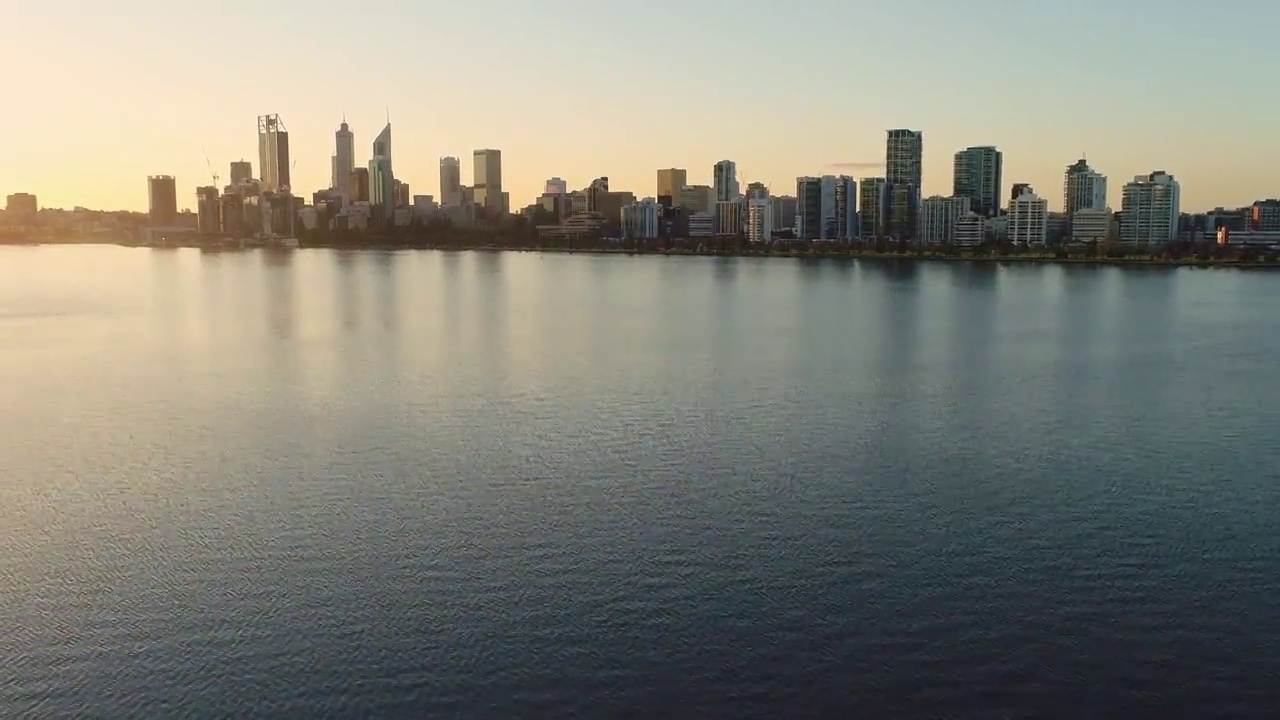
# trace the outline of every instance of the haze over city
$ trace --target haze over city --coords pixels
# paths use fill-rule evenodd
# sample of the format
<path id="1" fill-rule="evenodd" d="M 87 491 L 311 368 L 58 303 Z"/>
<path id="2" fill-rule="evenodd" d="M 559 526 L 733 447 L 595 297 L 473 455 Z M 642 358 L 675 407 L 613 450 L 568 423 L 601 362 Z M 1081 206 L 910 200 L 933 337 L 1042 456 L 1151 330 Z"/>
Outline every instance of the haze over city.
<path id="1" fill-rule="evenodd" d="M 31 191 L 47 206 L 147 210 L 146 175 L 175 175 L 183 208 L 195 206 L 193 188 L 210 180 L 205 156 L 221 173 L 232 159 L 256 160 L 255 119 L 278 112 L 290 126 L 295 187 L 308 191 L 328 186 L 334 130 L 345 115 L 355 134 L 358 165 L 389 115 L 396 129 L 396 175 L 421 192 L 437 192 L 439 158 L 487 147 L 502 148 L 504 181 L 515 207 L 533 200 L 551 175 L 580 187 L 601 174 L 642 196 L 652 194 L 656 167 L 688 167 L 691 181 L 708 182 L 714 161 L 735 158 L 742 182 L 758 180 L 790 193 L 797 176 L 840 171 L 859 177 L 882 173 L 885 128 L 910 127 L 924 130 L 924 194 L 945 193 L 950 188 L 953 153 L 970 145 L 995 144 L 1004 152 L 1005 181 L 1059 188 L 1064 167 L 1082 155 L 1115 181 L 1108 201 L 1117 206 L 1121 180 L 1160 168 L 1178 175 L 1184 210 L 1230 207 L 1273 195 L 1280 151 L 1273 127 L 1280 103 L 1266 92 L 1280 52 L 1270 38 L 1280 7 L 1245 0 L 1055 4 L 826 1 L 782 5 L 757 1 L 578 5 L 557 0 L 493 2 L 483 14 L 463 2 L 376 2 L 343 6 L 283 0 L 267 4 L 236 0 L 214 7 L 136 0 L 129 11 L 80 0 L 55 0 L 10 7 L 0 57 L 19 72 L 10 73 L 5 148 L 5 191 Z"/>

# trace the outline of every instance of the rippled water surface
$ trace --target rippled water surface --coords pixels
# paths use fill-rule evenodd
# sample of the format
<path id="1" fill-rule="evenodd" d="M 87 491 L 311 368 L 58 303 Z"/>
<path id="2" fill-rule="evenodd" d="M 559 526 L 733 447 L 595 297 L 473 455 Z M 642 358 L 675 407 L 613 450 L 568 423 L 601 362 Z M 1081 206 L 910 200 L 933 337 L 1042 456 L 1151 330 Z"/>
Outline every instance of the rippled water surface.
<path id="1" fill-rule="evenodd" d="M 1280 690 L 1280 275 L 1231 271 L 433 253 L 210 253 L 86 247 L 0 249 L 0 717 L 1275 717 Z"/>

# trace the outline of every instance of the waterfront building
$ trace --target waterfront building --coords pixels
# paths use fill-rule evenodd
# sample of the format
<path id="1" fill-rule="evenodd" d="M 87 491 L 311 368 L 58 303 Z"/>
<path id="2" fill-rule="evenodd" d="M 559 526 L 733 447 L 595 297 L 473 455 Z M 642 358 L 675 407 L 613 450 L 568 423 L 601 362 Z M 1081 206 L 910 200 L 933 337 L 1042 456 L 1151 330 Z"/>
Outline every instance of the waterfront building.
<path id="1" fill-rule="evenodd" d="M 250 182 L 253 178 L 252 162 L 241 159 L 240 161 L 231 161 L 230 166 L 229 183 L 233 186 L 239 186 Z"/>
<path id="2" fill-rule="evenodd" d="M 246 233 L 244 198 L 241 194 L 229 193 L 221 196 L 220 209 L 220 229 L 223 234 L 233 237 L 244 237 Z"/>
<path id="3" fill-rule="evenodd" d="M 502 174 L 501 151 L 496 149 L 478 149 L 473 152 L 473 186 L 475 202 L 483 208 L 485 214 L 490 216 L 499 214 L 503 211 L 502 204 Z"/>
<path id="4" fill-rule="evenodd" d="M 1160 169 L 1148 175 L 1139 175 L 1124 186 L 1120 217 L 1120 241 L 1124 243 L 1137 243 L 1158 244 L 1171 242 L 1177 238 L 1180 209 L 1180 188 L 1175 178 Z"/>
<path id="5" fill-rule="evenodd" d="M 372 156 L 368 165 L 369 201 L 372 207 L 375 222 L 389 226 L 393 220 L 393 212 L 396 202 L 395 185 L 392 158 L 392 137 L 391 126 L 389 122 L 375 139 L 372 146 Z"/>
<path id="6" fill-rule="evenodd" d="M 691 212 L 688 217 L 688 233 L 689 237 L 700 238 L 713 237 L 715 227 L 713 214 L 697 211 L 699 212 Z"/>
<path id="7" fill-rule="evenodd" d="M 621 210 L 621 225 L 624 239 L 633 240 L 653 239 L 659 237 L 659 223 L 661 207 L 653 198 L 647 198 L 641 201 L 624 206 Z"/>
<path id="8" fill-rule="evenodd" d="M 772 230 L 794 230 L 797 218 L 798 198 L 794 196 L 775 196 L 771 198 Z"/>
<path id="9" fill-rule="evenodd" d="M 287 191 L 290 187 L 290 171 L 289 134 L 278 114 L 258 116 L 259 165 L 263 190 L 271 192 Z"/>
<path id="10" fill-rule="evenodd" d="M 1093 170 L 1083 158 L 1066 168 L 1064 175 L 1064 212 L 1070 216 L 1082 209 L 1095 210 L 1104 210 L 1107 206 L 1107 178 Z"/>
<path id="11" fill-rule="evenodd" d="M 38 203 L 36 195 L 25 193 L 15 193 L 7 196 L 6 201 L 6 219 L 10 225 L 24 226 L 35 225 L 38 212 Z"/>
<path id="12" fill-rule="evenodd" d="M 866 240 L 873 240 L 884 235 L 886 231 L 886 222 L 888 199 L 888 187 L 887 180 L 882 177 L 875 177 L 862 179 L 859 201 L 859 236 Z"/>
<path id="13" fill-rule="evenodd" d="M 370 178 L 369 169 L 364 167 L 358 167 L 353 169 L 349 175 L 348 188 L 348 202 L 370 202 Z"/>
<path id="14" fill-rule="evenodd" d="M 717 201 L 716 206 L 714 233 L 718 236 L 737 236 L 743 234 L 744 228 L 744 217 L 743 204 L 740 199 Z"/>
<path id="15" fill-rule="evenodd" d="M 1010 204 L 1026 192 L 1034 193 L 1034 190 L 1030 184 L 1026 183 L 1014 183 L 1011 187 L 1011 193 L 1009 198 Z"/>
<path id="16" fill-rule="evenodd" d="M 1002 154 L 995 146 L 973 146 L 957 152 L 954 157 L 953 178 L 953 197 L 968 197 L 973 212 L 989 217 L 998 214 L 1001 205 L 1002 165 Z"/>
<path id="17" fill-rule="evenodd" d="M 1070 225 L 1072 242 L 1077 243 L 1104 242 L 1110 237 L 1114 214 L 1110 208 L 1097 209 L 1091 208 L 1081 208 L 1072 213 Z"/>
<path id="18" fill-rule="evenodd" d="M 887 131 L 886 150 L 886 182 L 896 185 L 912 185 L 919 189 L 922 182 L 922 162 L 923 132 L 906 129 L 893 129 Z"/>
<path id="19" fill-rule="evenodd" d="M 1030 245 L 1045 244 L 1047 237 L 1049 213 L 1046 200 L 1028 190 L 1011 202 L 1007 216 L 1007 238 L 1012 243 L 1020 245 Z"/>
<path id="20" fill-rule="evenodd" d="M 393 194 L 395 199 L 395 207 L 409 207 L 411 203 L 410 185 L 398 179 L 393 179 L 393 186 L 394 190 Z"/>
<path id="21" fill-rule="evenodd" d="M 205 186 L 197 188 L 197 230 L 202 235 L 214 235 L 221 232 L 220 212 L 221 208 L 219 189 L 215 186 Z"/>
<path id="22" fill-rule="evenodd" d="M 740 195 L 735 162 L 728 160 L 723 160 L 716 163 L 713 168 L 713 185 L 715 192 L 715 201 L 720 202 L 736 200 Z"/>
<path id="23" fill-rule="evenodd" d="M 848 240 L 856 237 L 858 230 L 857 208 L 857 182 L 849 176 L 797 177 L 797 204 L 796 237 L 802 240 Z"/>
<path id="24" fill-rule="evenodd" d="M 687 170 L 679 168 L 657 169 L 657 180 L 656 187 L 658 201 L 662 202 L 663 198 L 667 198 L 668 207 L 679 202 L 682 190 L 687 184 Z"/>
<path id="25" fill-rule="evenodd" d="M 830 230 L 831 237 L 843 241 L 851 241 L 859 236 L 859 227 L 857 209 L 858 193 L 856 180 L 849 176 L 842 175 L 832 178 L 828 175 L 823 180 L 834 184 L 833 195 L 834 206 L 832 212 L 835 224 Z"/>
<path id="26" fill-rule="evenodd" d="M 958 222 L 972 213 L 972 198 L 966 195 L 949 197 L 935 196 L 921 200 L 919 228 L 921 243 L 931 245 L 949 245 L 955 243 Z"/>
<path id="27" fill-rule="evenodd" d="M 748 241 L 754 243 L 767 243 L 772 239 L 773 227 L 773 217 L 774 199 L 764 196 L 757 195 L 747 200 L 746 236 Z"/>
<path id="28" fill-rule="evenodd" d="M 166 175 L 156 175 L 148 178 L 150 224 L 154 227 L 173 227 L 177 221 L 177 205 L 176 182 L 174 177 Z"/>
<path id="29" fill-rule="evenodd" d="M 680 206 L 691 212 L 699 212 L 709 214 L 713 211 L 716 198 L 715 190 L 710 186 L 704 185 L 692 185 L 681 188 L 680 199 Z"/>
<path id="30" fill-rule="evenodd" d="M 887 212 L 885 226 L 885 234 L 900 244 L 916 241 L 918 233 L 918 214 L 920 191 L 918 186 L 910 183 L 891 183 L 886 183 Z"/>
<path id="31" fill-rule="evenodd" d="M 1263 232 L 1280 232 L 1280 200 L 1274 199 L 1256 201 L 1249 209 L 1248 228 L 1254 231 Z"/>
<path id="32" fill-rule="evenodd" d="M 826 227 L 824 220 L 823 178 L 808 176 L 797 178 L 796 185 L 797 208 L 796 213 L 795 234 L 797 239 L 809 241 L 826 239 L 823 234 Z M 829 207 L 834 205 L 834 196 L 826 203 Z M 835 186 L 830 186 L 833 193 Z"/>
<path id="33" fill-rule="evenodd" d="M 461 205 L 463 201 L 460 177 L 460 163 L 457 157 L 447 156 L 441 158 L 439 162 L 440 172 L 440 202 L 442 206 L 449 207 Z"/>
<path id="34" fill-rule="evenodd" d="M 331 187 L 344 199 L 349 197 L 351 172 L 354 168 L 354 135 L 350 130 L 344 116 L 339 128 L 335 133 L 335 153 L 333 157 L 333 163 Z"/>
<path id="35" fill-rule="evenodd" d="M 959 218 L 955 222 L 952 237 L 952 244 L 958 247 L 975 247 L 985 242 L 988 229 L 988 218 L 971 212 L 964 216 Z"/>

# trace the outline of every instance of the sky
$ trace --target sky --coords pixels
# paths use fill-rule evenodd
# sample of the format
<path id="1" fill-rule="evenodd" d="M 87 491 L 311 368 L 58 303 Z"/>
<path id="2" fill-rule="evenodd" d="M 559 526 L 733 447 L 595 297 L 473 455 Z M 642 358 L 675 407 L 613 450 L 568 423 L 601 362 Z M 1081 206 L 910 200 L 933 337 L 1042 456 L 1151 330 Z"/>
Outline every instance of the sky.
<path id="1" fill-rule="evenodd" d="M 469 184 L 473 149 L 501 148 L 504 184 L 515 208 L 533 201 L 548 177 L 559 176 L 578 189 L 603 174 L 614 188 L 653 196 L 658 167 L 687 167 L 690 183 L 709 183 L 716 160 L 736 160 L 740 182 L 765 181 L 775 194 L 794 194 L 796 176 L 847 173 L 861 178 L 882 173 L 886 129 L 902 127 L 924 131 L 924 194 L 950 194 L 953 154 L 964 146 L 996 144 L 1004 153 L 1004 195 L 1013 182 L 1030 182 L 1054 209 L 1062 206 L 1062 170 L 1082 155 L 1109 179 L 1109 202 L 1118 209 L 1122 183 L 1161 168 L 1181 182 L 1183 211 L 1239 206 L 1280 194 L 1280 97 L 1274 92 L 1280 45 L 1274 41 L 1280 5 L 1271 0 L 1077 0 L 1070 2 L 987 0 L 650 0 L 645 1 L 489 0 L 483 3 L 431 0 L 299 1 L 13 0 L 0 9 L 0 65 L 7 68 L 0 118 L 0 193 L 33 192 L 44 206 L 147 210 L 147 175 L 175 175 L 180 206 L 193 207 L 195 187 L 211 183 L 210 163 L 226 184 L 230 160 L 250 159 L 257 174 L 256 116 L 278 112 L 290 132 L 294 191 L 306 195 L 329 184 L 334 133 L 344 114 L 355 133 L 357 165 L 367 163 L 372 139 L 391 117 L 394 172 L 417 194 L 439 195 L 439 157 L 458 156 Z"/>

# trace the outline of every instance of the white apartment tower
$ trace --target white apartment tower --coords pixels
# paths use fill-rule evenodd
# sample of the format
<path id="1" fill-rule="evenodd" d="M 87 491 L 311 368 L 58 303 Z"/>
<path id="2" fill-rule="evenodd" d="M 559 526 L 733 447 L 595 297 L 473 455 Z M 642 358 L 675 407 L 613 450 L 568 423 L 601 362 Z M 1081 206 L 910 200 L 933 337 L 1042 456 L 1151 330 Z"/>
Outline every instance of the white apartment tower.
<path id="1" fill-rule="evenodd" d="M 747 224 L 746 233 L 748 241 L 755 243 L 766 243 L 771 240 L 773 231 L 773 200 L 766 195 L 753 197 L 748 200 L 747 211 Z"/>
<path id="2" fill-rule="evenodd" d="M 954 196 L 948 197 L 935 196 L 922 199 L 919 226 L 921 243 L 933 245 L 948 245 L 955 243 L 957 223 L 971 213 L 972 201 L 969 196 Z"/>
<path id="3" fill-rule="evenodd" d="M 1175 178 L 1160 169 L 1148 175 L 1136 177 L 1124 186 L 1120 219 L 1120 240 L 1124 243 L 1144 243 L 1155 244 L 1172 242 L 1177 237 L 1180 208 L 1180 188 Z"/>
<path id="4" fill-rule="evenodd" d="M 1047 201 L 1034 194 L 1030 189 L 1024 189 L 1021 194 L 1010 202 L 1007 218 L 1007 237 L 1010 242 L 1021 245 L 1042 244 L 1046 241 L 1049 215 Z"/>

